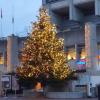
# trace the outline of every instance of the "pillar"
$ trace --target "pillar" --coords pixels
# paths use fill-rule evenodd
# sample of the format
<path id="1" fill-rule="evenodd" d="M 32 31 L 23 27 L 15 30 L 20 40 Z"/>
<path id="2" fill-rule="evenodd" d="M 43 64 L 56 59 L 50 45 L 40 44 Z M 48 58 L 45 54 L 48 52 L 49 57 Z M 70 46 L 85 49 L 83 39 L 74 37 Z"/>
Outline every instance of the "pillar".
<path id="1" fill-rule="evenodd" d="M 7 40 L 7 72 L 13 72 L 15 68 L 18 64 L 18 40 L 17 36 L 11 35 L 13 36 L 9 36 Z"/>
<path id="2" fill-rule="evenodd" d="M 81 20 L 83 16 L 83 15 L 80 11 L 79 9 L 74 6 L 73 0 L 69 0 L 69 18 L 70 20 L 81 21 Z"/>
<path id="3" fill-rule="evenodd" d="M 48 2 L 45 2 L 48 0 L 42 0 L 42 5 L 44 5 Z"/>
<path id="4" fill-rule="evenodd" d="M 7 69 L 5 68 L 7 68 L 5 64 L 5 49 L 3 52 L 3 66 L 2 64 L 3 68 L 3 71 L 1 72 L 6 73 Z"/>
<path id="5" fill-rule="evenodd" d="M 89 22 L 85 24 L 85 42 L 86 56 L 86 65 L 87 71 L 92 72 L 90 71 L 94 71 L 98 69 L 97 62 L 98 61 L 97 58 L 97 45 L 96 32 L 96 25 L 90 22 Z"/>
<path id="6" fill-rule="evenodd" d="M 79 53 L 78 46 L 79 45 L 75 44 L 75 48 L 76 56 L 76 61 L 78 61 L 80 57 Z"/>
<path id="7" fill-rule="evenodd" d="M 88 82 L 87 87 L 87 95 L 88 97 L 92 97 L 91 89 L 91 85 L 90 82 Z"/>
<path id="8" fill-rule="evenodd" d="M 61 21 L 62 21 L 61 17 L 54 12 L 53 12 L 50 4 L 48 4 L 43 7 L 47 8 L 48 12 L 49 16 L 50 14 L 51 20 L 55 25 L 60 25 Z"/>
<path id="9" fill-rule="evenodd" d="M 2 96 L 2 90 L 3 92 L 2 85 L 2 79 L 1 81 L 2 75 L 2 71 L 0 71 L 0 96 Z"/>
<path id="10" fill-rule="evenodd" d="M 95 0 L 95 15 L 100 15 L 100 0 Z"/>
<path id="11" fill-rule="evenodd" d="M 56 25 L 60 25 L 61 23 L 61 21 L 60 16 L 51 11 L 50 10 L 49 14 L 51 17 L 52 22 Z"/>

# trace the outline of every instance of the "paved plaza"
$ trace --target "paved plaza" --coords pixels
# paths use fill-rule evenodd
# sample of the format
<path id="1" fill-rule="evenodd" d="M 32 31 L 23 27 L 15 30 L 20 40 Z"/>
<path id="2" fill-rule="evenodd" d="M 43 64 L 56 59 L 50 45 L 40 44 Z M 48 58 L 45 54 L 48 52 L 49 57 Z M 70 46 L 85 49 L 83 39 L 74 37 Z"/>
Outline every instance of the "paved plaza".
<path id="1" fill-rule="evenodd" d="M 1 97 L 0 100 L 99 100 L 96 98 L 90 98 L 78 99 L 51 99 L 39 97 L 10 97 L 4 98 L 6 97 Z"/>
<path id="2" fill-rule="evenodd" d="M 12 95 L 7 97 L 0 97 L 0 100 L 99 100 L 96 98 L 90 98 L 76 99 L 50 99 L 43 96 L 42 94 L 38 93 L 32 96 L 16 96 Z"/>
<path id="3" fill-rule="evenodd" d="M 51 99 L 38 97 L 6 97 L 8 98 L 4 97 L 1 97 L 0 100 L 99 100 L 96 98 L 88 98 L 86 99 L 87 98 L 81 99 Z"/>

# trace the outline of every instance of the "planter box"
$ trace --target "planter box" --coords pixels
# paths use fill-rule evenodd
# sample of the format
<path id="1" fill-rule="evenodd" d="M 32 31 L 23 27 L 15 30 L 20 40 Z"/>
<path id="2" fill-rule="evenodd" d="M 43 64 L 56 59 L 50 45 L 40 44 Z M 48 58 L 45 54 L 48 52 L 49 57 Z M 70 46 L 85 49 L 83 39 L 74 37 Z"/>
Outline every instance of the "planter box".
<path id="1" fill-rule="evenodd" d="M 72 91 L 72 86 L 73 88 L 72 83 L 72 81 L 68 81 L 70 82 L 57 82 L 49 84 L 47 84 L 44 88 L 44 92 L 65 92 Z"/>
<path id="2" fill-rule="evenodd" d="M 49 98 L 63 98 L 61 99 L 66 98 L 82 98 L 86 97 L 84 93 L 82 92 L 48 92 L 44 94 L 46 95 L 45 96 Z"/>
<path id="3" fill-rule="evenodd" d="M 57 82 L 54 84 L 55 83 L 49 84 L 48 85 L 44 87 L 44 95 L 49 98 L 82 98 L 86 97 L 86 93 L 85 92 L 80 90 L 81 91 L 75 91 L 74 87 L 73 86 L 73 81 L 67 81 L 69 82 L 65 82 L 59 83 L 61 82 L 57 83 Z"/>

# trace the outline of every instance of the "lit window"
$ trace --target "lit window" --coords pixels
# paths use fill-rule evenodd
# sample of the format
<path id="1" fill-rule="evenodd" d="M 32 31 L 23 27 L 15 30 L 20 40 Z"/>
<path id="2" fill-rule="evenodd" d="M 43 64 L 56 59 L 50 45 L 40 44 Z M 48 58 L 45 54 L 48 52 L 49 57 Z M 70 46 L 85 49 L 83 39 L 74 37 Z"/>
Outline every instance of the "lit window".
<path id="1" fill-rule="evenodd" d="M 68 48 L 67 54 L 67 58 L 68 60 L 75 59 L 76 59 L 76 53 L 74 48 L 70 48 L 69 50 Z"/>
<path id="2" fill-rule="evenodd" d="M 0 64 L 4 64 L 4 60 L 3 53 L 0 53 Z"/>
<path id="3" fill-rule="evenodd" d="M 85 48 L 82 48 L 80 56 L 80 59 L 85 59 L 86 57 L 86 55 Z"/>
<path id="4" fill-rule="evenodd" d="M 98 59 L 100 63 L 100 43 L 97 47 L 98 51 L 97 59 Z"/>

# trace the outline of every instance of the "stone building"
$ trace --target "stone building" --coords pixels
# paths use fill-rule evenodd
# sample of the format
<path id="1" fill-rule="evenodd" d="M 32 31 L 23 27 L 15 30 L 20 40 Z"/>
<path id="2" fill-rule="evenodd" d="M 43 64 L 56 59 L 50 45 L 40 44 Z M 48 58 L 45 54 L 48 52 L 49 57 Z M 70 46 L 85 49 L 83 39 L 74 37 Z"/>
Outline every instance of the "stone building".
<path id="1" fill-rule="evenodd" d="M 84 93 L 88 95 L 86 96 L 94 96 L 96 92 L 96 88 L 99 83 L 100 85 L 100 0 L 42 0 L 42 2 L 43 6 L 47 8 L 48 10 L 49 15 L 51 16 L 52 22 L 56 24 L 58 32 L 56 36 L 64 38 L 64 44 L 65 50 L 67 57 L 68 62 L 72 69 L 77 70 L 77 72 L 78 80 L 72 80 L 72 91 L 75 92 Z M 0 41 L 0 71 L 4 73 L 13 72 L 20 63 L 20 51 L 23 46 L 23 42 L 25 41 L 26 37 L 20 37 L 12 35 L 5 38 L 1 38 Z M 82 94 L 79 95 L 83 96 Z"/>
<path id="2" fill-rule="evenodd" d="M 9 74 L 9 73 L 13 73 L 16 72 L 16 66 L 17 68 L 20 64 L 21 56 L 21 48 L 23 48 L 23 44 L 27 37 L 19 37 L 14 35 L 10 35 L 12 36 L 9 36 L 5 38 L 0 38 L 0 95 L 4 94 L 3 93 L 2 91 L 6 89 L 10 89 L 14 90 L 17 89 L 17 90 L 19 89 L 19 85 L 18 84 L 16 88 L 17 81 L 16 80 L 16 76 L 14 75 Z"/>
<path id="3" fill-rule="evenodd" d="M 25 42 L 26 37 L 19 37 L 14 35 L 10 35 L 12 36 L 8 36 L 7 38 L 1 38 L 0 41 L 0 70 L 2 73 L 6 73 L 13 72 L 17 69 L 16 68 L 20 63 L 21 55 L 20 57 L 21 49 L 23 46 L 24 40 Z"/>
<path id="4" fill-rule="evenodd" d="M 84 90 L 86 91 L 88 96 L 93 96 L 95 91 L 96 91 L 96 87 L 99 83 L 100 85 L 100 0 L 42 0 L 42 2 L 43 6 L 47 8 L 48 12 L 51 17 L 53 23 L 55 23 L 58 29 L 58 36 L 64 38 L 64 43 L 65 51 L 67 55 L 67 59 L 69 63 L 73 69 L 77 70 L 78 74 L 77 72 L 78 78 L 80 80 L 74 81 L 73 82 L 73 91 L 75 91 L 79 88 L 80 91 L 82 87 L 83 92 Z"/>

